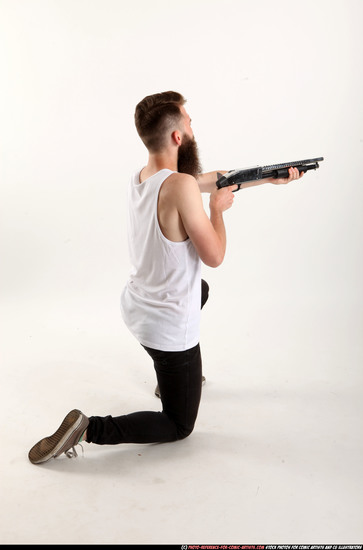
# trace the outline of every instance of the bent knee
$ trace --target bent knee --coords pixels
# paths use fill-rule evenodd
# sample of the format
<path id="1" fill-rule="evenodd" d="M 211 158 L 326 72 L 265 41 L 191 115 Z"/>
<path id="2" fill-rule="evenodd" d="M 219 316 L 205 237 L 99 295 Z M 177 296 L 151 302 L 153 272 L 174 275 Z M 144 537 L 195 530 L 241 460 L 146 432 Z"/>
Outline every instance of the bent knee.
<path id="1" fill-rule="evenodd" d="M 194 427 L 191 427 L 179 426 L 177 430 L 177 440 L 181 440 L 187 438 L 193 431 Z"/>

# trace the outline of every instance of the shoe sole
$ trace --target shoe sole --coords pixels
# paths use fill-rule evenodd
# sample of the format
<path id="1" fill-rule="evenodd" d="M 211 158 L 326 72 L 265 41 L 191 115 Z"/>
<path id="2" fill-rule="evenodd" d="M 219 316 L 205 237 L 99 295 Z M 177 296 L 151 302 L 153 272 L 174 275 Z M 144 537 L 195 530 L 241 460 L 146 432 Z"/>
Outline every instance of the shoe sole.
<path id="1" fill-rule="evenodd" d="M 69 412 L 56 432 L 51 436 L 42 439 L 37 444 L 33 446 L 28 455 L 30 462 L 34 464 L 38 464 L 46 462 L 53 458 L 55 458 L 79 442 L 74 440 L 74 437 L 77 431 L 79 432 L 79 437 L 81 437 L 82 433 L 87 427 L 89 422 L 87 417 L 85 417 L 81 411 L 75 409 Z M 73 439 L 73 443 L 68 442 Z"/>

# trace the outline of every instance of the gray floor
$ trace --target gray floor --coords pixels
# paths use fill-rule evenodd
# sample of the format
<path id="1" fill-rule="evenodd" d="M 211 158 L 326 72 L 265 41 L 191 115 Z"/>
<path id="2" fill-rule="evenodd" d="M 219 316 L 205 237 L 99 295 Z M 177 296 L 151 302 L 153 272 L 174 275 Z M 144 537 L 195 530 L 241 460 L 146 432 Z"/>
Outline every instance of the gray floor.
<path id="1" fill-rule="evenodd" d="M 158 410 L 159 402 L 153 395 L 155 380 L 149 358 L 126 331 L 116 314 L 105 311 L 98 320 L 73 316 L 66 326 L 46 304 L 35 316 L 30 304 L 16 315 L 13 306 L 3 309 L 10 321 L 4 328 L 1 415 L 2 421 L 1 486 L 1 543 L 45 544 L 52 543 L 164 544 L 297 543 L 358 543 L 363 540 L 362 509 L 362 350 L 359 344 L 360 330 L 356 310 L 347 307 L 279 304 L 276 324 L 277 304 L 246 305 L 241 327 L 228 325 L 228 314 L 222 326 L 216 327 L 213 319 L 218 318 L 223 301 L 210 300 L 203 313 L 202 345 L 206 380 L 196 429 L 190 438 L 174 444 L 101 447 L 86 444 L 77 459 L 60 458 L 42 466 L 33 466 L 27 459 L 27 451 L 39 438 L 53 433 L 68 410 L 77 406 L 87 414 L 118 414 L 144 409 Z"/>

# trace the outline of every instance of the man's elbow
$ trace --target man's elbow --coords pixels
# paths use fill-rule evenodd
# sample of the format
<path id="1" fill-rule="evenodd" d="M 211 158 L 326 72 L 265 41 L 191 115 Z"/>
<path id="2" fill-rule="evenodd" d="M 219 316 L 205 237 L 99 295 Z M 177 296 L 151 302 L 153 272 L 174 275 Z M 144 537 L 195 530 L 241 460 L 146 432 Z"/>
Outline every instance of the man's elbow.
<path id="1" fill-rule="evenodd" d="M 209 267 L 215 268 L 219 267 L 222 263 L 224 259 L 224 253 L 217 253 L 219 254 L 214 254 L 203 260 L 204 263 Z"/>

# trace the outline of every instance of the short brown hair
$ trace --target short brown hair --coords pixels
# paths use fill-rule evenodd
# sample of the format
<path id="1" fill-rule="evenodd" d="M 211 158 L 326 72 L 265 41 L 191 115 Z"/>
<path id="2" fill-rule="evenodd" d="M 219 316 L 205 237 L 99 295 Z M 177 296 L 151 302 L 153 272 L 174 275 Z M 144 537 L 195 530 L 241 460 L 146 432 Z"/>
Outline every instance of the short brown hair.
<path id="1" fill-rule="evenodd" d="M 182 95 L 178 92 L 168 91 L 147 96 L 137 104 L 135 111 L 135 123 L 138 134 L 147 148 L 151 152 L 158 152 L 164 146 L 167 132 L 180 122 L 182 116 L 180 108 L 186 101 Z"/>

